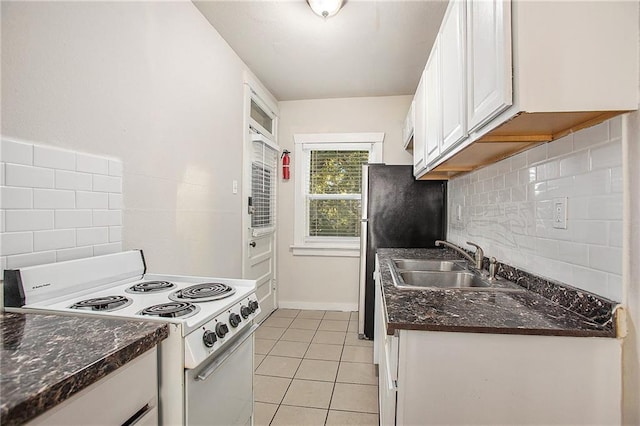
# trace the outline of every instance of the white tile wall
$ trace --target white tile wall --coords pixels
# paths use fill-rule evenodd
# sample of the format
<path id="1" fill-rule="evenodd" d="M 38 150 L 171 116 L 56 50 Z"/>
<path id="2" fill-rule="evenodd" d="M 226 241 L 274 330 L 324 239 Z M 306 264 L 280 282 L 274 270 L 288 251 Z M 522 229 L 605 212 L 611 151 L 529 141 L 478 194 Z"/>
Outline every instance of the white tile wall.
<path id="1" fill-rule="evenodd" d="M 542 145 L 466 175 L 450 180 L 448 187 L 448 240 L 465 247 L 467 241 L 477 242 L 484 248 L 487 256 L 495 256 L 498 260 L 538 275 L 564 282 L 617 301 L 622 299 L 621 265 L 622 217 L 622 178 L 621 119 L 618 117 L 550 143 Z M 553 229 L 553 200 L 557 197 L 568 197 L 567 229 Z M 462 207 L 462 218 L 458 221 L 456 214 L 458 204 Z"/>
<path id="2" fill-rule="evenodd" d="M 1 143 L 0 173 L 0 265 L 2 269 L 15 268 L 43 263 L 69 260 L 120 251 L 122 247 L 122 162 L 117 159 L 92 155 L 41 145 L 3 139 Z"/>

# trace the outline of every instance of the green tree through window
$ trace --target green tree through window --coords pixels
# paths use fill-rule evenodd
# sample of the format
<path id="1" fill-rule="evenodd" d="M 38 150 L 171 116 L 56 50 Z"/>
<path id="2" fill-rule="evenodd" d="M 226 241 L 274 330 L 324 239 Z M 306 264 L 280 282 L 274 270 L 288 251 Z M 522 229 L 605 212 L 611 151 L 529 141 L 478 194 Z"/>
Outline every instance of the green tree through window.
<path id="1" fill-rule="evenodd" d="M 308 221 L 308 235 L 312 237 L 359 237 L 360 233 L 361 201 L 361 190 L 362 164 L 368 163 L 369 151 L 323 150 L 311 150 L 310 155 L 310 160 L 307 203 Z"/>

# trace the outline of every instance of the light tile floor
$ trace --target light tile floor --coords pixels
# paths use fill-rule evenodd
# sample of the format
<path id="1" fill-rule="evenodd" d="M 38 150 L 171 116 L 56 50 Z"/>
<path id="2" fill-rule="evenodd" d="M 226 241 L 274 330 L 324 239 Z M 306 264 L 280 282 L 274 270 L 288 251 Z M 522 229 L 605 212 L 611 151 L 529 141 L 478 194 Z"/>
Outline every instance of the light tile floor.
<path id="1" fill-rule="evenodd" d="M 378 425 L 378 396 L 377 379 L 373 362 L 373 342 L 357 338 L 357 312 L 342 312 L 278 309 L 256 330 L 255 347 L 255 425 Z"/>

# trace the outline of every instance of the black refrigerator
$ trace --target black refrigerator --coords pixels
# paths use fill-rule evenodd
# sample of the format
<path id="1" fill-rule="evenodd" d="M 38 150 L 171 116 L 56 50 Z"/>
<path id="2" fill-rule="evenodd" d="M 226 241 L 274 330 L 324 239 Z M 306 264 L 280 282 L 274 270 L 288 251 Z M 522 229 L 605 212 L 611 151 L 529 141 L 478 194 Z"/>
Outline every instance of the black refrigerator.
<path id="1" fill-rule="evenodd" d="M 435 247 L 435 240 L 446 240 L 446 181 L 423 181 L 415 180 L 412 165 L 367 164 L 363 166 L 362 185 L 362 212 L 361 235 L 359 316 L 358 332 L 362 338 L 374 339 L 374 318 L 375 292 L 373 276 L 375 264 L 375 253 L 378 248 L 426 248 Z"/>

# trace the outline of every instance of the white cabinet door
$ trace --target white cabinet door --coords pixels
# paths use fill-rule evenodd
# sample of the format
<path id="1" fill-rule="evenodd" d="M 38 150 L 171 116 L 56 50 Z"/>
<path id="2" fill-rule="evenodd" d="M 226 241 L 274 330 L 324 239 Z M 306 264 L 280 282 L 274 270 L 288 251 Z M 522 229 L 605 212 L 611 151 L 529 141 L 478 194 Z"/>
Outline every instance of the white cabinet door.
<path id="1" fill-rule="evenodd" d="M 417 176 L 424 170 L 426 165 L 425 156 L 425 74 L 423 71 L 415 96 L 415 112 L 414 135 L 413 151 L 414 165 L 414 175 Z"/>
<path id="2" fill-rule="evenodd" d="M 441 64 L 442 128 L 443 140 L 441 148 L 441 153 L 465 138 L 467 134 L 466 129 L 466 80 L 465 57 L 465 35 L 466 31 L 465 24 L 465 2 L 461 0 L 453 0 L 450 4 L 445 15 L 441 30 L 438 36 L 439 42 Z"/>
<path id="3" fill-rule="evenodd" d="M 440 61 L 439 42 L 437 38 L 426 66 L 425 75 L 426 107 L 426 155 L 428 164 L 438 157 L 440 152 L 440 146 L 442 143 L 442 109 L 440 87 Z"/>
<path id="4" fill-rule="evenodd" d="M 403 144 L 406 149 L 410 141 L 414 134 L 414 115 L 415 101 L 412 101 L 405 120 L 403 128 L 403 134 L 402 136 L 403 140 Z"/>
<path id="5" fill-rule="evenodd" d="M 500 0 L 485 0 L 483 1 L 468 1 L 467 6 L 467 47 L 467 101 L 468 129 L 472 131 L 482 126 L 502 111 L 512 104 L 512 72 L 511 49 L 511 16 L 510 1 Z"/>

